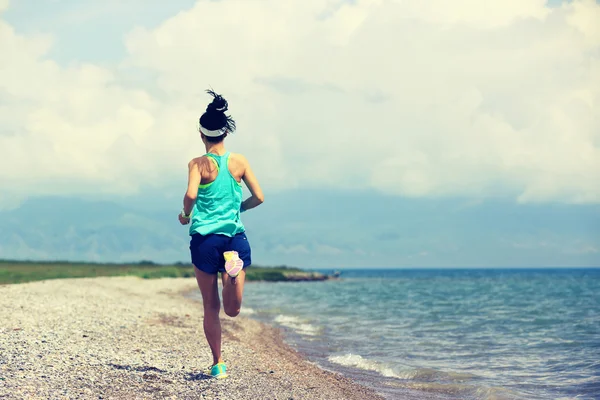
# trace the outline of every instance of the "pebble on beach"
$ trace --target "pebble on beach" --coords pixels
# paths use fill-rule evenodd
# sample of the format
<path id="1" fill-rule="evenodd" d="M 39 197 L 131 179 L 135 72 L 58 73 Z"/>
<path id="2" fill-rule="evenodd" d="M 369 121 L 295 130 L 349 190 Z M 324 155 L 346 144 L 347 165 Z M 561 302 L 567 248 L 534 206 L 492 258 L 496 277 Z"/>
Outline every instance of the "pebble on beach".
<path id="1" fill-rule="evenodd" d="M 202 304 L 182 294 L 197 289 L 195 279 L 182 278 L 146 280 L 135 277 L 112 277 L 54 280 L 0 286 L 0 399 L 286 399 L 333 399 L 356 400 L 381 399 L 376 393 L 340 375 L 323 370 L 305 360 L 282 340 L 280 331 L 244 317 L 229 318 L 222 313 L 223 346 L 222 351 L 230 376 L 222 380 L 211 379 L 207 374 L 213 359 L 202 329 Z"/>

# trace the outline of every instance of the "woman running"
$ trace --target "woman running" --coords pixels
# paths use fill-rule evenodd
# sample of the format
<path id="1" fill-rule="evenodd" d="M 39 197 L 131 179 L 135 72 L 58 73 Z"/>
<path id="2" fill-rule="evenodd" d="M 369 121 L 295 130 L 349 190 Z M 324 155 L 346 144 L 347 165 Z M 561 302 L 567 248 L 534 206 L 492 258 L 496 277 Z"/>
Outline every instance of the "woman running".
<path id="1" fill-rule="evenodd" d="M 227 378 L 226 366 L 221 356 L 221 346 L 220 301 L 217 280 L 220 271 L 223 287 L 222 293 L 224 311 L 230 318 L 238 315 L 241 307 L 245 278 L 245 268 L 251 265 L 251 250 L 240 215 L 244 211 L 257 207 L 265 200 L 260 186 L 247 160 L 243 155 L 227 152 L 223 143 L 226 136 L 236 129 L 235 121 L 224 113 L 228 110 L 228 102 L 221 96 L 209 90 L 214 99 L 199 120 L 199 131 L 207 153 L 189 162 L 188 188 L 183 201 L 183 209 L 179 216 L 179 220 L 182 225 L 191 224 L 189 229 L 191 258 L 204 305 L 204 331 L 213 356 L 211 376 L 217 378 Z M 242 202 L 242 180 L 252 195 Z"/>

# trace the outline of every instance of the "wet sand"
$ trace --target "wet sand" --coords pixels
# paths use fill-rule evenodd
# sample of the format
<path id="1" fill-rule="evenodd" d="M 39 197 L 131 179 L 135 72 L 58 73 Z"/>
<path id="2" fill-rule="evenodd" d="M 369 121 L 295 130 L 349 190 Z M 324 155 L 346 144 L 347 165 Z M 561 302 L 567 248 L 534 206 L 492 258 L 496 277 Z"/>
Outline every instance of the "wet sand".
<path id="1" fill-rule="evenodd" d="M 281 334 L 278 330 L 244 317 L 231 318 L 222 313 L 223 341 L 223 355 L 231 377 L 221 380 L 212 379 L 206 374 L 213 360 L 202 330 L 202 304 L 183 295 L 197 289 L 195 280 L 187 278 L 146 280 L 134 277 L 112 277 L 56 280 L 0 286 L 0 399 L 286 399 L 382 399 L 376 393 L 340 375 L 323 370 L 309 362 L 283 342 Z"/>

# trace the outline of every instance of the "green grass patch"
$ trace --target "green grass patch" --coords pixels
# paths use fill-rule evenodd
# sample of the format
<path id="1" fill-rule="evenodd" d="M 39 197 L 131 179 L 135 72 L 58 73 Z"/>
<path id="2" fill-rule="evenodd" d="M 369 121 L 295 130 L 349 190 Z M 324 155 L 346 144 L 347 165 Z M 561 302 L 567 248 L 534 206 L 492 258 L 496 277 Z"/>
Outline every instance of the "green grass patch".
<path id="1" fill-rule="evenodd" d="M 181 263 L 170 265 L 157 264 L 147 261 L 143 261 L 133 264 L 110 264 L 84 263 L 53 261 L 49 262 L 21 261 L 12 261 L 0 260 L 0 284 L 10 284 L 53 279 L 113 276 L 137 276 L 144 279 L 169 278 L 194 278 L 194 267 L 190 264 Z M 246 281 L 287 281 L 286 274 L 303 273 L 301 269 L 286 267 L 262 267 L 253 265 L 247 269 Z"/>

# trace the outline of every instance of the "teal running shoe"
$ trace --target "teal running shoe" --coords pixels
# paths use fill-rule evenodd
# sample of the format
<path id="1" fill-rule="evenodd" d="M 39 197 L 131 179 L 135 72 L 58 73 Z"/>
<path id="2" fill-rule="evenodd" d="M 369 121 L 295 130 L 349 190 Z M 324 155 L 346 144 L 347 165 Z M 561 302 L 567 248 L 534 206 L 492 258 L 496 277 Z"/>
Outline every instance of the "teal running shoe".
<path id="1" fill-rule="evenodd" d="M 214 378 L 219 379 L 223 379 L 228 377 L 228 375 L 226 371 L 226 367 L 225 363 L 221 362 L 212 366 L 210 373 L 211 377 Z"/>

